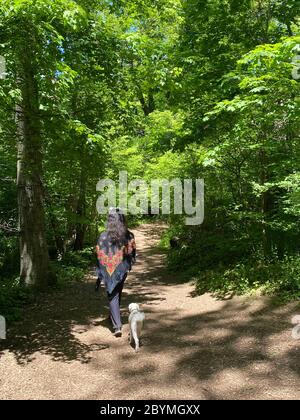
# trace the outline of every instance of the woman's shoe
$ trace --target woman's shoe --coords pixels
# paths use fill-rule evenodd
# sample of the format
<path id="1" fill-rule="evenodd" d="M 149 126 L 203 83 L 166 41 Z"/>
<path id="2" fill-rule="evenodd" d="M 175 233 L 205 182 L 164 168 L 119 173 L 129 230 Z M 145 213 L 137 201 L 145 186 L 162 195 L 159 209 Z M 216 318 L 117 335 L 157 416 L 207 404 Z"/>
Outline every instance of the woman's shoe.
<path id="1" fill-rule="evenodd" d="M 95 286 L 95 291 L 96 293 L 99 289 L 101 282 L 101 280 L 98 276 Z"/>
<path id="2" fill-rule="evenodd" d="M 121 329 L 117 329 L 116 331 L 115 329 L 114 336 L 117 337 L 121 337 L 122 336 L 122 332 Z"/>

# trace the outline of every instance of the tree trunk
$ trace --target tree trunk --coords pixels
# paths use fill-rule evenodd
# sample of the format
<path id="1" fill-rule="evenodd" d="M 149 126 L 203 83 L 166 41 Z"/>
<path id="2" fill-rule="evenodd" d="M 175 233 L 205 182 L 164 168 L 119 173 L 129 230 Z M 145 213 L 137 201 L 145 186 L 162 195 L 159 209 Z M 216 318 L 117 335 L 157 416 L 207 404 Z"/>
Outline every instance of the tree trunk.
<path id="1" fill-rule="evenodd" d="M 20 243 L 20 278 L 26 285 L 35 286 L 41 288 L 47 285 L 48 279 L 49 261 L 46 237 L 43 197 L 42 170 L 42 145 L 39 112 L 38 85 L 36 81 L 33 62 L 34 55 L 32 50 L 26 49 L 20 56 L 18 83 L 22 94 L 22 99 L 21 104 L 16 107 L 16 118 L 18 137 L 17 180 Z"/>
<path id="2" fill-rule="evenodd" d="M 138 87 L 138 92 L 139 98 L 144 114 L 146 117 L 155 110 L 155 102 L 153 92 L 154 91 L 150 89 L 148 93 L 148 100 L 146 101 L 143 93 L 140 87 Z"/>

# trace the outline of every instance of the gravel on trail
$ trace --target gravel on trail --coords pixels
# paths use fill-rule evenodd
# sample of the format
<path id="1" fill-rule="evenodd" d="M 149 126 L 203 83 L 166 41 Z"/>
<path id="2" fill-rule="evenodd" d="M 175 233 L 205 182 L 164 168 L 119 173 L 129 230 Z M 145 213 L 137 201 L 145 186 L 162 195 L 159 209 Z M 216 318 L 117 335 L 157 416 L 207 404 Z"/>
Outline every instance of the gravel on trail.
<path id="1" fill-rule="evenodd" d="M 8 339 L 0 341 L 0 399 L 228 399 L 300 399 L 300 341 L 292 338 L 292 317 L 300 313 L 299 306 L 295 303 L 275 307 L 268 298 L 256 296 L 220 300 L 209 294 L 195 296 L 192 282 L 184 281 L 180 274 L 168 272 L 165 266 L 165 255 L 156 246 L 164 226 L 159 224 L 145 224 L 134 230 L 138 249 L 138 262 L 126 281 L 122 302 L 123 336 L 117 339 L 111 334 L 106 296 L 103 289 L 95 294 L 94 287 L 95 277 L 93 272 L 87 275 L 84 282 L 76 283 L 68 288 L 50 294 L 27 308 L 21 321 L 12 325 L 8 332 Z M 136 354 L 128 342 L 128 305 L 131 301 L 139 303 L 146 315 L 141 351 Z"/>

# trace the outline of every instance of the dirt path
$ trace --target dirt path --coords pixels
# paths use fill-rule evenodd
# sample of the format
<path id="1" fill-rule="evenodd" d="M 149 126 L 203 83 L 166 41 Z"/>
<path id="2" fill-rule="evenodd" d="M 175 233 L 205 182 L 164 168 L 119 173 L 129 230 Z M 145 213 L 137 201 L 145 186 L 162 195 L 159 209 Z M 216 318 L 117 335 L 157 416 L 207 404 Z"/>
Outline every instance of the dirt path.
<path id="1" fill-rule="evenodd" d="M 164 265 L 164 255 L 155 249 L 162 226 L 144 225 L 135 231 L 139 252 L 138 264 L 127 280 L 122 307 L 125 332 L 120 340 L 112 337 L 107 319 L 107 303 L 103 292 L 96 294 L 93 289 L 94 279 L 93 275 L 88 276 L 85 283 L 77 284 L 66 291 L 57 292 L 28 311 L 24 320 L 9 330 L 9 339 L 0 343 L 0 399 L 212 399 L 255 399 L 300 399 L 300 340 L 293 340 L 291 336 L 291 317 L 300 312 L 293 303 L 280 308 L 272 307 L 266 298 L 235 298 L 225 301 L 216 300 L 209 295 L 193 297 L 193 286 L 189 283 L 181 284 L 179 278 L 166 272 Z M 132 301 L 141 303 L 146 315 L 144 342 L 141 352 L 136 355 L 127 342 L 127 305 Z"/>

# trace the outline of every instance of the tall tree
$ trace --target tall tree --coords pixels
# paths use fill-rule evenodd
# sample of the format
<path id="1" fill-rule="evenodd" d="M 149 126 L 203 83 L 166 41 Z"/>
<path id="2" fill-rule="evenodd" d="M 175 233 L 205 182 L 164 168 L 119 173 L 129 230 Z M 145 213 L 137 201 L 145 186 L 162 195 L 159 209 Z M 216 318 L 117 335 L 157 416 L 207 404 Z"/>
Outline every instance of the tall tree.
<path id="1" fill-rule="evenodd" d="M 45 224 L 43 178 L 43 168 L 42 103 L 43 89 L 46 85 L 45 80 L 50 80 L 49 87 L 55 79 L 58 69 L 57 64 L 60 59 L 61 32 L 67 27 L 75 29 L 78 20 L 83 18 L 83 12 L 74 1 L 63 0 L 55 1 L 19 1 L 1 0 L 0 6 L 3 31 L 1 35 L 5 55 L 15 64 L 9 71 L 11 83 L 19 93 L 15 108 L 16 114 L 16 135 L 18 147 L 17 181 L 20 243 L 20 279 L 27 285 L 42 287 L 46 286 L 49 276 L 49 263 Z"/>

